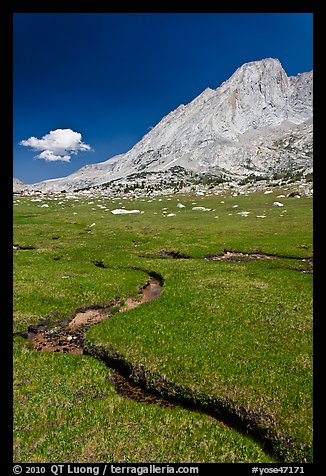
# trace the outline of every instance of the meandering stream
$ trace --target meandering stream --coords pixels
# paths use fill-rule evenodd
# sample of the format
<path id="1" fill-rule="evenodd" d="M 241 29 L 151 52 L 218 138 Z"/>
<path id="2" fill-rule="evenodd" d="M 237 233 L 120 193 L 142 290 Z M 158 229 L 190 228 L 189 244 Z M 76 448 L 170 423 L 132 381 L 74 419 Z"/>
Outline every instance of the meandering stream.
<path id="1" fill-rule="evenodd" d="M 199 411 L 205 413 L 221 425 L 231 427 L 261 443 L 265 451 L 275 454 L 275 449 L 273 444 L 267 436 L 265 430 L 257 426 L 254 421 L 239 416 L 229 408 L 222 408 L 216 401 L 209 407 L 199 403 L 196 399 L 180 397 L 177 393 L 172 397 L 161 392 L 146 388 L 146 381 L 139 378 L 137 384 L 132 377 L 134 371 L 129 363 L 95 352 L 89 352 L 85 346 L 85 333 L 89 327 L 99 323 L 111 317 L 117 312 L 122 313 L 159 298 L 163 288 L 163 278 L 155 272 L 148 272 L 149 278 L 146 284 L 140 289 L 138 298 L 115 299 L 105 306 L 93 305 L 77 309 L 70 319 L 50 327 L 47 321 L 43 321 L 37 326 L 30 326 L 24 336 L 28 338 L 34 351 L 47 352 L 56 352 L 76 354 L 87 354 L 105 363 L 110 369 L 112 377 L 110 377 L 115 386 L 117 393 L 125 397 L 130 398 L 139 402 L 154 403 L 165 407 L 178 405 L 193 411 Z M 250 255 L 245 253 L 227 252 L 221 256 L 209 256 L 205 258 L 214 261 L 225 260 L 236 261 L 262 259 L 270 259 L 272 256 L 257 254 Z M 312 267 L 304 272 L 312 271 Z"/>

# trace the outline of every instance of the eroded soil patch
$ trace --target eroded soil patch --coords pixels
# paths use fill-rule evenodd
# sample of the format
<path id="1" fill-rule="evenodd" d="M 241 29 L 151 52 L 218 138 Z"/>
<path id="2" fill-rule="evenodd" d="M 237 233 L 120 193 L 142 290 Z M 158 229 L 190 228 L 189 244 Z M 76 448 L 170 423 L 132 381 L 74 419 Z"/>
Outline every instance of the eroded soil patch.
<path id="1" fill-rule="evenodd" d="M 27 246 L 17 244 L 13 244 L 13 251 L 22 250 L 34 250 L 36 249 L 35 246 L 29 245 L 25 245 Z"/>
<path id="2" fill-rule="evenodd" d="M 34 335 L 31 340 L 32 342 L 33 350 L 41 352 L 55 352 L 75 354 L 83 354 L 83 345 L 84 333 L 81 329 L 79 332 L 75 332 L 71 333 L 67 330 L 59 329 L 61 330 L 51 329 L 50 330 Z"/>
<path id="3" fill-rule="evenodd" d="M 169 259 L 167 258 L 174 259 L 189 259 L 193 258 L 189 255 L 188 255 L 181 253 L 177 250 L 167 250 L 161 249 L 163 250 L 159 250 L 156 254 L 143 254 L 139 255 L 140 258 L 157 259 Z"/>
<path id="4" fill-rule="evenodd" d="M 74 318 L 69 322 L 68 327 L 70 329 L 76 329 L 82 326 L 88 326 L 96 324 L 111 317 L 112 314 L 107 312 L 101 309 L 98 310 L 94 309 L 89 309 L 79 312 L 77 312 Z"/>
<path id="5" fill-rule="evenodd" d="M 188 255 L 183 254 L 178 251 L 173 251 L 164 250 L 164 249 L 159 251 L 159 256 L 163 258 L 183 259 L 189 259 L 192 258 Z"/>
<path id="6" fill-rule="evenodd" d="M 93 264 L 96 266 L 100 268 L 107 268 L 109 267 L 102 262 L 104 261 L 100 261 L 97 260 L 93 261 Z"/>
<path id="7" fill-rule="evenodd" d="M 131 298 L 127 298 L 124 306 L 119 309 L 119 312 L 124 312 L 128 310 L 132 309 L 146 302 L 152 301 L 156 299 L 160 296 L 162 289 L 162 282 L 159 278 L 152 276 L 146 284 L 141 290 L 141 298 L 139 299 Z"/>
<path id="8" fill-rule="evenodd" d="M 209 254 L 205 256 L 205 259 L 211 261 L 222 261 L 239 262 L 239 261 L 243 262 L 247 261 L 271 259 L 276 258 L 275 256 L 258 253 L 246 253 L 230 251 L 224 251 L 226 252 L 222 255 L 217 255 Z"/>
<path id="9" fill-rule="evenodd" d="M 143 388 L 134 382 L 129 378 L 111 367 L 110 368 L 112 375 L 110 379 L 112 383 L 114 383 L 117 393 L 122 396 L 133 400 L 138 402 L 149 403 L 154 403 L 159 405 L 163 407 L 169 407 L 171 408 L 177 406 L 174 403 Z"/>

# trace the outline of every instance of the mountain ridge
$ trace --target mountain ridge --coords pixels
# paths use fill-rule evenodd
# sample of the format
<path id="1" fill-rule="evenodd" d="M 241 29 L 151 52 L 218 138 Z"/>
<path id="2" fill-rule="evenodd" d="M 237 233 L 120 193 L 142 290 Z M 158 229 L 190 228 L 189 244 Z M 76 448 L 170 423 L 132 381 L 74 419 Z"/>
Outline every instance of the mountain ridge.
<path id="1" fill-rule="evenodd" d="M 262 60 L 245 63 L 234 72 L 232 76 L 215 89 L 207 88 L 186 105 L 182 104 L 165 116 L 127 152 L 111 158 L 103 162 L 87 165 L 66 177 L 36 183 L 30 186 L 31 190 L 47 191 L 74 190 L 117 182 L 128 183 L 128 177 L 140 175 L 170 173 L 175 165 L 189 173 L 207 173 L 227 180 L 242 179 L 251 175 L 270 175 L 291 170 L 304 174 L 312 172 L 312 127 L 313 107 L 312 102 L 313 72 L 304 72 L 294 76 L 287 75 L 278 59 L 267 58 Z"/>

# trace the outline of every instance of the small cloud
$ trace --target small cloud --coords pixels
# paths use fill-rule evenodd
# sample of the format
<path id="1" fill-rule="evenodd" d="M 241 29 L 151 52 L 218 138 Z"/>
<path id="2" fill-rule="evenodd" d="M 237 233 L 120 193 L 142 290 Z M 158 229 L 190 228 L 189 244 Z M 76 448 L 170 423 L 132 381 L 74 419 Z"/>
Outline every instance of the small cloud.
<path id="1" fill-rule="evenodd" d="M 39 154 L 40 155 L 34 156 L 37 158 L 43 159 L 46 161 L 57 161 L 62 160 L 60 161 L 70 162 L 70 160 L 71 156 L 67 155 L 63 156 L 59 155 L 55 155 L 54 153 L 49 150 L 44 150 L 44 151 Z"/>
<path id="2" fill-rule="evenodd" d="M 70 162 L 71 155 L 75 155 L 80 151 L 92 151 L 91 147 L 83 142 L 81 134 L 70 129 L 55 129 L 57 130 L 51 131 L 40 139 L 33 136 L 26 140 L 19 141 L 19 145 L 29 147 L 36 151 L 40 151 L 40 154 L 36 155 L 35 158 L 42 159 L 46 161 L 59 161 Z"/>

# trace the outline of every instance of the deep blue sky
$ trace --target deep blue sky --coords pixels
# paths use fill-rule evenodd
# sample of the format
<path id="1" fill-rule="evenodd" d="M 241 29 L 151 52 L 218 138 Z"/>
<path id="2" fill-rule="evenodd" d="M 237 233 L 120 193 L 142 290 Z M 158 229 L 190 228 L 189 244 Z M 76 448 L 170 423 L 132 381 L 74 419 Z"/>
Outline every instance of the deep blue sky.
<path id="1" fill-rule="evenodd" d="M 164 116 L 181 104 L 187 104 L 207 87 L 216 88 L 244 63 L 269 57 L 279 58 L 288 76 L 312 70 L 312 14 L 296 13 L 229 14 L 223 13 L 157 13 L 43 14 L 14 14 L 14 176 L 28 183 L 68 175 L 85 164 L 103 161 L 119 153 L 126 152 Z M 91 146 L 94 151 L 82 151 L 72 157 L 70 163 L 60 161 L 50 162 L 32 158 L 39 153 L 17 144 L 33 136 L 40 138 L 52 130 L 67 128 L 81 133 L 83 141 Z"/>

